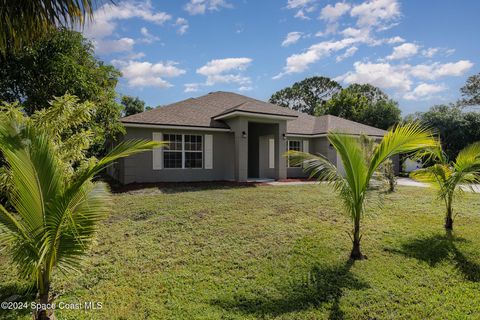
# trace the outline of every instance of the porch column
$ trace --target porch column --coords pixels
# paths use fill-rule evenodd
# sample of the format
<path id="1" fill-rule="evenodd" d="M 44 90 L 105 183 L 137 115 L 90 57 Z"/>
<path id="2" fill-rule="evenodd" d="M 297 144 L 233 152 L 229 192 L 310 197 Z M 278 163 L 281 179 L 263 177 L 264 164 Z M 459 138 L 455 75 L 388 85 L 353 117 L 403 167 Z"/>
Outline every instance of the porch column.
<path id="1" fill-rule="evenodd" d="M 234 133 L 235 153 L 235 161 L 234 176 L 236 181 L 243 182 L 247 181 L 248 175 L 248 121 L 239 117 L 234 119 L 228 120 L 228 124 Z"/>
<path id="2" fill-rule="evenodd" d="M 275 173 L 276 179 L 287 179 L 287 164 L 286 159 L 284 155 L 286 151 L 286 140 L 284 140 L 284 134 L 286 134 L 286 121 L 280 121 L 277 126 L 275 126 L 274 140 L 275 142 Z"/>

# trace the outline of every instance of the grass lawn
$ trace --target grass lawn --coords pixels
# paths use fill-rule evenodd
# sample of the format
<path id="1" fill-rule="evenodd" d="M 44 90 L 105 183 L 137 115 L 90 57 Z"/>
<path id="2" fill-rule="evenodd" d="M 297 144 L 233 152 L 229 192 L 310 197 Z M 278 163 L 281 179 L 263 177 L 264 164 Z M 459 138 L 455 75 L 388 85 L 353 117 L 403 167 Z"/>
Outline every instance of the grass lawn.
<path id="1" fill-rule="evenodd" d="M 430 189 L 400 186 L 395 194 L 373 194 L 363 224 L 362 249 L 369 259 L 353 263 L 348 260 L 351 243 L 347 233 L 351 225 L 349 219 L 342 214 L 342 205 L 328 185 L 309 185 L 305 186 L 281 186 L 186 188 L 146 189 L 114 195 L 114 212 L 101 226 L 96 243 L 81 274 L 66 277 L 59 275 L 53 289 L 60 294 L 58 301 L 72 302 L 99 301 L 104 304 L 102 310 L 88 311 L 59 310 L 56 315 L 61 319 L 359 319 L 480 319 L 480 194 L 467 194 L 456 206 L 458 213 L 453 238 L 446 237 L 443 228 L 443 208 Z M 25 284 L 17 281 L 6 257 L 0 255 L 0 301 L 25 288 Z M 0 311 L 0 319 L 31 319 L 29 312 Z"/>

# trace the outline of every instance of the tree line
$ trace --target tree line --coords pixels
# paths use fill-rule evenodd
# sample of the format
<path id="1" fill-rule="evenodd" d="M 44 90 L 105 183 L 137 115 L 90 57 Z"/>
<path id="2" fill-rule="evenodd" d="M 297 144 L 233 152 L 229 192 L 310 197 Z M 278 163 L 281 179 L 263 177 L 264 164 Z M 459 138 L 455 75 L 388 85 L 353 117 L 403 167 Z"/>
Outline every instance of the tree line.
<path id="1" fill-rule="evenodd" d="M 276 92 L 270 97 L 269 101 L 278 105 L 316 116 L 327 115 L 333 115 L 382 129 L 387 129 L 400 122 L 417 120 L 433 128 L 440 136 L 444 152 L 448 158 L 453 159 L 463 148 L 472 143 L 480 140 L 480 113 L 474 110 L 475 106 L 480 106 L 480 73 L 468 78 L 464 86 L 460 89 L 461 98 L 457 101 L 448 104 L 432 106 L 428 111 L 408 115 L 402 119 L 399 104 L 380 89 L 370 84 L 352 84 L 344 88 L 337 82 L 329 78 L 321 76 L 316 76 L 304 79 Z"/>

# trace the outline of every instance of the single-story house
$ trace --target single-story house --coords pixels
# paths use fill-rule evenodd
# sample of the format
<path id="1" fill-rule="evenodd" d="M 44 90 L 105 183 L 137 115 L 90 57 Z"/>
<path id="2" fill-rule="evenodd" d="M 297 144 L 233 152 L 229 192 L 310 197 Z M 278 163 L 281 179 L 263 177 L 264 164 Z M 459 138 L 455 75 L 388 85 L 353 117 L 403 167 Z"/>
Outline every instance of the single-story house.
<path id="1" fill-rule="evenodd" d="M 213 92 L 200 97 L 188 99 L 141 113 L 125 117 L 120 120 L 126 128 L 124 139 L 150 139 L 169 142 L 169 147 L 139 154 L 120 160 L 116 167 L 109 172 L 123 184 L 139 182 L 222 181 L 228 180 L 243 181 L 253 178 L 265 178 L 280 179 L 306 177 L 301 167 L 290 165 L 284 155 L 287 150 L 295 150 L 322 154 L 338 166 L 342 168 L 342 163 L 326 136 L 329 130 L 357 136 L 363 134 L 380 139 L 386 131 L 330 115 L 317 117 L 231 92 Z"/>

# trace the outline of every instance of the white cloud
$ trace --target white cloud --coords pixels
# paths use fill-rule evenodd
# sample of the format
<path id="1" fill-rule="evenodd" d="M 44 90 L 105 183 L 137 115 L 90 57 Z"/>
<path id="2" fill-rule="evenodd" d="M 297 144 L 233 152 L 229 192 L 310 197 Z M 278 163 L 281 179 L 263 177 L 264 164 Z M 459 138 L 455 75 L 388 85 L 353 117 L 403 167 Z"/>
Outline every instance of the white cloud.
<path id="1" fill-rule="evenodd" d="M 253 88 L 252 86 L 242 86 L 238 88 L 238 91 L 242 91 L 242 92 L 246 91 L 250 91 L 254 89 Z"/>
<path id="2" fill-rule="evenodd" d="M 188 83 L 184 84 L 184 91 L 185 93 L 194 92 L 198 92 L 200 84 L 198 83 Z"/>
<path id="3" fill-rule="evenodd" d="M 387 63 L 372 63 L 354 62 L 354 70 L 336 78 L 337 81 L 343 81 L 349 84 L 354 83 L 364 84 L 367 83 L 383 88 L 387 88 L 398 89 L 402 91 L 406 91 L 410 90 L 412 83 L 407 70 L 393 66 Z"/>
<path id="4" fill-rule="evenodd" d="M 277 79 L 287 74 L 295 73 L 299 73 L 304 71 L 312 64 L 316 62 L 322 58 L 329 56 L 331 53 L 339 51 L 347 48 L 360 41 L 354 38 L 346 38 L 336 41 L 324 41 L 313 45 L 306 50 L 302 53 L 298 54 L 294 54 L 288 57 L 284 68 L 282 72 L 273 77 L 273 79 Z"/>
<path id="5" fill-rule="evenodd" d="M 146 56 L 145 53 L 141 52 L 137 52 L 139 53 L 133 53 L 129 54 L 124 57 L 125 60 L 136 60 L 142 58 Z"/>
<path id="6" fill-rule="evenodd" d="M 454 49 L 446 49 L 445 54 L 447 56 L 449 56 L 453 54 L 453 52 L 454 54 L 456 50 Z"/>
<path id="7" fill-rule="evenodd" d="M 329 4 L 323 8 L 322 9 L 320 15 L 320 19 L 325 20 L 331 22 L 335 21 L 350 10 L 351 6 L 348 4 L 344 2 L 340 2 L 338 3 L 337 3 L 333 6 Z"/>
<path id="8" fill-rule="evenodd" d="M 313 0 L 288 0 L 287 3 L 287 8 L 289 9 L 293 9 L 302 8 L 309 5 L 313 3 Z"/>
<path id="9" fill-rule="evenodd" d="M 247 58 L 226 58 L 224 59 L 215 59 L 210 61 L 205 65 L 198 69 L 197 68 L 197 73 L 206 76 L 217 75 L 229 71 L 235 70 L 240 71 L 244 70 L 248 67 L 252 60 L 253 59 Z"/>
<path id="10" fill-rule="evenodd" d="M 466 60 L 461 60 L 452 63 L 448 63 L 442 64 L 437 62 L 430 64 L 421 64 L 413 66 L 409 66 L 411 75 L 417 78 L 424 80 L 433 80 L 437 79 L 441 77 L 450 76 L 461 76 L 470 69 L 473 65 L 472 61 Z"/>
<path id="11" fill-rule="evenodd" d="M 411 89 L 416 79 L 423 80 L 435 80 L 441 77 L 450 76 L 458 76 L 462 75 L 470 69 L 474 64 L 467 60 L 461 60 L 457 62 L 441 64 L 441 63 L 410 65 L 406 64 L 394 65 L 384 62 L 380 63 L 362 62 L 358 61 L 354 63 L 354 70 L 346 73 L 336 78 L 337 81 L 343 81 L 348 84 L 355 83 L 369 83 L 381 88 L 394 89 L 404 93 L 409 98 L 425 96 L 435 93 L 434 90 L 439 90 L 440 86 L 432 87 L 433 85 L 424 85 L 418 84 L 412 92 Z"/>
<path id="12" fill-rule="evenodd" d="M 422 51 L 422 55 L 424 55 L 426 57 L 430 58 L 437 54 L 439 52 L 439 48 L 430 48 L 426 49 Z"/>
<path id="13" fill-rule="evenodd" d="M 232 8 L 233 6 L 229 3 L 224 0 L 190 0 L 184 7 L 184 8 L 190 15 L 205 14 L 206 11 L 218 11 L 222 8 Z"/>
<path id="14" fill-rule="evenodd" d="M 400 8 L 398 2 L 395 0 L 371 0 L 362 3 L 353 7 L 350 12 L 351 16 L 358 18 L 357 25 L 361 27 L 370 27 L 377 26 L 381 28 L 385 28 L 386 27 L 385 23 L 397 19 L 400 15 Z"/>
<path id="15" fill-rule="evenodd" d="M 141 31 L 141 33 L 144 37 L 145 38 L 141 39 L 141 42 L 148 43 L 152 43 L 159 40 L 160 38 L 149 33 L 148 29 L 146 27 L 142 27 L 140 31 Z"/>
<path id="16" fill-rule="evenodd" d="M 335 34 L 337 31 L 339 24 L 337 23 L 328 23 L 326 28 L 324 32 L 320 31 L 315 34 L 315 36 L 319 37 L 323 37 L 331 34 Z"/>
<path id="17" fill-rule="evenodd" d="M 193 92 L 198 91 L 201 86 L 211 86 L 219 84 L 236 84 L 246 88 L 250 86 L 252 80 L 248 77 L 243 75 L 242 72 L 247 69 L 252 61 L 250 58 L 243 57 L 241 58 L 235 58 L 215 59 L 210 61 L 206 64 L 196 70 L 197 73 L 206 77 L 205 83 L 191 83 L 185 84 L 185 92 Z"/>
<path id="18" fill-rule="evenodd" d="M 352 56 L 357 52 L 358 48 L 356 47 L 350 47 L 341 55 L 336 57 L 336 61 L 338 62 L 342 61 L 347 58 Z"/>
<path id="19" fill-rule="evenodd" d="M 305 14 L 313 12 L 316 8 L 315 0 L 288 0 L 286 8 L 288 9 L 297 10 L 296 14 L 293 17 L 305 20 L 310 20 L 310 18 Z"/>
<path id="20" fill-rule="evenodd" d="M 433 48 L 429 48 L 424 50 L 422 50 L 422 55 L 428 58 L 431 58 L 435 56 L 435 55 L 442 54 L 446 56 L 449 56 L 455 52 L 455 49 L 450 49 L 444 48 L 437 47 Z"/>
<path id="21" fill-rule="evenodd" d="M 411 43 L 405 43 L 403 44 L 393 48 L 393 50 L 392 54 L 386 57 L 388 60 L 392 60 L 403 59 L 411 57 L 417 54 L 419 49 L 419 46 L 415 44 Z"/>
<path id="22" fill-rule="evenodd" d="M 167 88 L 173 85 L 168 82 L 162 78 L 173 78 L 185 74 L 185 70 L 181 69 L 177 67 L 178 63 L 171 61 L 155 63 L 147 62 L 143 62 L 131 60 L 127 61 L 119 60 L 113 60 L 112 64 L 119 68 L 122 73 L 122 76 L 126 79 L 129 86 L 136 87 L 143 87 L 150 86 L 163 88 Z"/>
<path id="23" fill-rule="evenodd" d="M 421 83 L 415 87 L 415 89 L 410 92 L 409 92 L 404 95 L 404 99 L 409 100 L 419 100 L 423 99 L 424 100 L 431 99 L 434 94 L 441 92 L 447 89 L 447 87 L 443 84 L 433 84 Z"/>
<path id="24" fill-rule="evenodd" d="M 176 20 L 175 24 L 178 28 L 177 34 L 178 33 L 181 35 L 185 34 L 187 31 L 189 27 L 188 21 L 185 19 L 180 17 Z"/>
<path id="25" fill-rule="evenodd" d="M 405 39 L 401 38 L 403 37 L 396 36 L 395 37 L 389 38 L 384 41 L 389 44 L 393 44 L 405 42 Z"/>
<path id="26" fill-rule="evenodd" d="M 281 45 L 284 47 L 294 44 L 302 37 L 303 33 L 301 32 L 289 32 L 284 40 Z"/>
<path id="27" fill-rule="evenodd" d="M 310 20 L 311 18 L 307 16 L 303 10 L 304 9 L 299 9 L 301 10 L 298 10 L 294 16 L 296 18 L 304 20 Z"/>
<path id="28" fill-rule="evenodd" d="M 134 18 L 137 18 L 160 25 L 171 19 L 171 15 L 161 11 L 155 12 L 150 2 L 141 3 L 125 2 L 121 2 L 115 5 L 113 4 L 105 4 L 94 12 L 94 18 L 91 23 L 86 24 L 84 32 L 88 37 L 95 39 L 103 38 L 112 34 L 117 27 L 116 20 L 122 20 Z"/>
<path id="29" fill-rule="evenodd" d="M 160 25 L 171 19 L 170 15 L 164 12 L 159 11 L 155 11 L 150 2 L 141 3 L 133 2 L 121 2 L 115 5 L 108 3 L 97 9 L 94 13 L 94 19 L 86 23 L 83 33 L 92 40 L 98 52 L 105 53 L 119 51 L 130 51 L 135 41 L 132 39 L 127 38 L 115 39 L 105 39 L 113 34 L 117 28 L 117 21 L 126 19 L 137 18 Z"/>
<path id="30" fill-rule="evenodd" d="M 133 48 L 134 43 L 135 45 L 135 40 L 130 38 L 125 37 L 115 40 L 111 40 L 93 41 L 97 53 L 103 53 L 101 54 L 108 53 L 131 51 Z"/>

